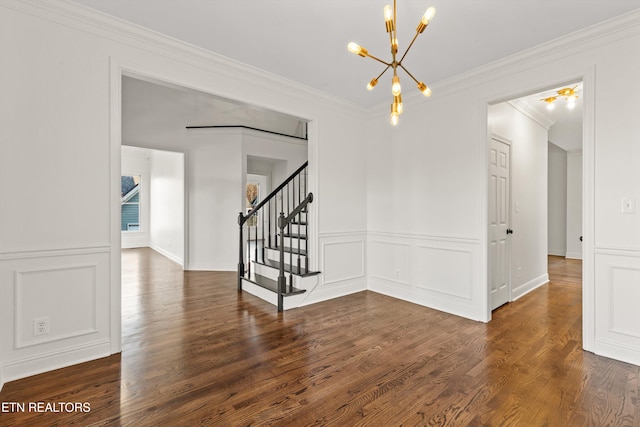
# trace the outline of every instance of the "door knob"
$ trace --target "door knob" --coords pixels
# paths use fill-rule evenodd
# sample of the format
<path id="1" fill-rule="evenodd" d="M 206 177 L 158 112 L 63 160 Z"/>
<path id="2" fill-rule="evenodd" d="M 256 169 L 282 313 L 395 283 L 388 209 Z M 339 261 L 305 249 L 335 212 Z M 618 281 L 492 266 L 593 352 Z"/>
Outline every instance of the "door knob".
<path id="1" fill-rule="evenodd" d="M 506 232 L 506 234 L 513 234 L 513 230 L 511 229 L 507 229 Z"/>

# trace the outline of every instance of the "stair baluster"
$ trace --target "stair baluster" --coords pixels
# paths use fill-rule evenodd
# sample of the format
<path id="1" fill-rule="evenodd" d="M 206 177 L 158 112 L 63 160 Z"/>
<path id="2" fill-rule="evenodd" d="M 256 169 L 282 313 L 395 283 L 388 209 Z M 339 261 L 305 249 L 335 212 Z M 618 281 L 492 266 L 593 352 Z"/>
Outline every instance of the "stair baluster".
<path id="1" fill-rule="evenodd" d="M 303 293 L 305 289 L 295 289 L 294 284 L 294 275 L 302 276 L 304 262 L 305 276 L 318 274 L 317 272 L 309 273 L 307 233 L 307 205 L 313 201 L 312 193 L 307 194 L 307 162 L 304 164 L 246 214 L 240 213 L 238 218 L 239 230 L 238 290 L 242 291 L 242 281 L 247 280 L 256 285 L 272 289 L 278 294 L 278 311 L 283 309 L 284 296 Z M 267 255 L 267 251 L 277 249 L 277 262 Z M 275 274 L 269 272 L 274 268 L 278 270 L 277 281 L 273 281 Z M 285 264 L 285 252 L 289 252 L 288 264 Z M 243 252 L 245 243 L 247 247 L 246 260 Z M 243 230 L 247 226 L 246 238 Z M 305 249 L 301 248 L 304 241 Z M 253 236 L 251 230 L 252 226 L 254 230 Z M 304 220 L 301 213 L 305 214 Z M 285 273 L 289 274 L 288 280 Z"/>

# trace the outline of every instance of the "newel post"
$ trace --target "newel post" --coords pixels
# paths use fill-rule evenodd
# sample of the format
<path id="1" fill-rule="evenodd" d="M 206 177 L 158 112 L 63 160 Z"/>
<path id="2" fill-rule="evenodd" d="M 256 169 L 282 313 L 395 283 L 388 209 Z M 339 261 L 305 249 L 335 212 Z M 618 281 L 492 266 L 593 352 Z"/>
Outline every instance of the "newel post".
<path id="1" fill-rule="evenodd" d="M 279 274 L 277 283 L 278 289 L 278 311 L 282 311 L 283 309 L 284 294 L 286 290 L 286 279 L 284 273 L 284 229 L 286 225 L 285 222 L 285 217 L 283 212 L 281 212 L 278 221 L 278 226 L 280 235 L 279 256 Z"/>
<path id="2" fill-rule="evenodd" d="M 239 230 L 239 251 L 238 274 L 238 291 L 242 291 L 242 279 L 245 273 L 244 267 L 243 254 L 243 233 L 244 217 L 241 211 L 238 218 Z"/>

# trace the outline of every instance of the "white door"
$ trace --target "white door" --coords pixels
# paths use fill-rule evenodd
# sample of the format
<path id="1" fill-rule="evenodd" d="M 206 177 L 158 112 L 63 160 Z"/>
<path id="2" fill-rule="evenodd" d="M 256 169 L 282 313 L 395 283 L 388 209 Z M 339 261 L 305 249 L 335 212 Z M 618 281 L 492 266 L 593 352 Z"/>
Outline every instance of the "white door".
<path id="1" fill-rule="evenodd" d="M 510 301 L 510 297 L 510 229 L 510 145 L 502 141 L 493 138 L 491 140 L 489 166 L 489 273 L 491 311 L 492 310 Z"/>

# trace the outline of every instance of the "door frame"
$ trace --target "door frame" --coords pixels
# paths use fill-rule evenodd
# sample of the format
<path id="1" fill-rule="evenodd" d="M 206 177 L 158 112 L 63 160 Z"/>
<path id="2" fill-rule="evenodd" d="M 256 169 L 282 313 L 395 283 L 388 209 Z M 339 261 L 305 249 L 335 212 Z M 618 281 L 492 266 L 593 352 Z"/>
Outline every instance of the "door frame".
<path id="1" fill-rule="evenodd" d="M 518 98 L 525 95 L 542 91 L 549 87 L 560 86 L 567 82 L 582 80 L 583 84 L 583 159 L 582 190 L 583 224 L 582 305 L 582 348 L 593 353 L 595 349 L 595 178 L 595 67 L 593 64 L 574 72 L 554 77 L 546 76 L 543 81 L 538 83 L 516 82 L 518 88 L 509 90 L 499 96 L 487 96 L 480 101 L 484 111 L 484 119 L 481 124 L 481 132 L 485 146 L 483 155 L 479 156 L 481 179 L 484 187 L 481 196 L 484 207 L 481 221 L 484 228 L 481 245 L 485 282 L 484 304 L 485 308 L 482 320 L 486 322 L 491 320 L 488 254 L 488 241 L 489 237 L 488 220 L 488 160 L 491 131 L 488 124 L 488 113 L 490 105 Z"/>
<path id="2" fill-rule="evenodd" d="M 190 78 L 191 73 L 184 70 L 192 70 L 193 65 L 181 63 L 172 63 L 176 66 L 167 71 L 162 61 L 129 59 L 126 62 L 111 56 L 109 62 L 109 156 L 110 182 L 108 199 L 110 203 L 110 274 L 109 299 L 110 303 L 109 314 L 109 348 L 110 354 L 120 353 L 122 349 L 122 301 L 120 209 L 121 156 L 122 136 L 122 76 L 133 76 L 143 79 L 147 78 L 212 94 L 249 103 L 252 99 L 245 99 L 237 93 L 216 93 L 205 86 L 198 86 L 198 78 Z M 284 110 L 281 104 L 273 105 L 255 102 L 253 105 L 298 116 L 307 121 L 308 188 L 316 197 L 318 193 L 319 128 L 319 117 Z M 313 221 L 309 229 L 308 244 L 314 249 L 309 260 L 311 269 L 317 269 L 319 249 L 318 235 L 319 231 L 318 221 Z M 187 208 L 185 212 L 185 266 L 190 256 L 187 242 L 189 233 Z M 316 219 L 322 202 L 319 197 L 309 207 L 309 214 Z M 189 154 L 185 152 L 185 185 L 187 189 L 189 178 L 186 169 Z M 185 206 L 189 205 L 188 192 L 185 188 Z M 215 75 L 215 70 L 209 72 Z M 244 205 L 238 204 L 240 209 Z"/>

